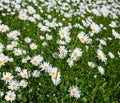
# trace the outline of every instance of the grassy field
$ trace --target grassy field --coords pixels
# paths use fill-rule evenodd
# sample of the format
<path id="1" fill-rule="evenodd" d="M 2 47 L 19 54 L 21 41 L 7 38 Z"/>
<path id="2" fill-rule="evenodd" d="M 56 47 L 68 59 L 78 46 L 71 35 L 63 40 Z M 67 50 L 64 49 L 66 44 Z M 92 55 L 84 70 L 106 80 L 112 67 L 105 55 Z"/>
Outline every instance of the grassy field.
<path id="1" fill-rule="evenodd" d="M 119 0 L 0 0 L 0 103 L 11 103 L 9 102 L 18 103 L 120 103 L 120 36 L 120 4 Z"/>

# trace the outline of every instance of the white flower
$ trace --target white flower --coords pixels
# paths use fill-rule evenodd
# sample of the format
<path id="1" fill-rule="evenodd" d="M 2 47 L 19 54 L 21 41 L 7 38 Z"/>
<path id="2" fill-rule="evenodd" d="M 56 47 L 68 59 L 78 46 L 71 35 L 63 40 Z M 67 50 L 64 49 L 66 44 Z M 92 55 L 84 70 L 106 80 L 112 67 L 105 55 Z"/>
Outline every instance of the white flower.
<path id="1" fill-rule="evenodd" d="M 17 67 L 16 66 L 15 71 L 20 72 L 21 72 L 21 68 L 19 67 Z"/>
<path id="2" fill-rule="evenodd" d="M 51 68 L 51 64 L 48 62 L 44 62 L 39 66 L 43 69 L 40 70 L 44 70 L 48 72 Z"/>
<path id="3" fill-rule="evenodd" d="M 22 12 L 23 13 L 20 12 L 18 17 L 22 20 L 27 20 L 28 17 L 27 14 Z"/>
<path id="4" fill-rule="evenodd" d="M 99 33 L 100 32 L 100 28 L 97 24 L 93 23 L 90 25 L 90 27 L 93 33 Z"/>
<path id="5" fill-rule="evenodd" d="M 115 57 L 112 52 L 109 52 L 108 55 L 111 56 L 109 57 L 113 59 Z"/>
<path id="6" fill-rule="evenodd" d="M 34 8 L 31 6 L 27 6 L 28 12 L 30 14 L 32 14 L 36 12 Z"/>
<path id="7" fill-rule="evenodd" d="M 60 80 L 61 75 L 59 71 L 56 76 L 56 77 L 53 76 L 51 77 L 54 84 L 57 85 L 61 83 L 61 78 Z"/>
<path id="8" fill-rule="evenodd" d="M 97 54 L 98 60 L 99 58 L 102 62 L 106 62 L 107 60 L 106 56 L 105 55 L 101 49 L 99 49 L 97 50 Z"/>
<path id="9" fill-rule="evenodd" d="M 10 44 L 6 46 L 6 49 L 9 51 L 13 50 L 14 46 L 11 44 Z"/>
<path id="10" fill-rule="evenodd" d="M 103 6 L 100 10 L 100 11 L 104 17 L 107 17 L 108 16 L 110 12 L 107 7 L 108 6 Z"/>
<path id="11" fill-rule="evenodd" d="M 33 50 L 37 49 L 38 45 L 37 47 L 36 43 L 31 43 L 30 45 L 30 49 Z"/>
<path id="12" fill-rule="evenodd" d="M 4 46 L 0 41 L 0 53 L 3 51 L 4 47 Z"/>
<path id="13" fill-rule="evenodd" d="M 90 68 L 95 68 L 97 66 L 92 62 L 88 62 L 88 66 L 92 67 Z"/>
<path id="14" fill-rule="evenodd" d="M 22 86 L 23 88 L 27 88 L 26 87 L 28 84 L 29 83 L 25 80 L 21 80 L 20 82 L 20 86 Z"/>
<path id="15" fill-rule="evenodd" d="M 65 40 L 67 43 L 70 43 L 71 39 L 71 37 L 67 36 L 66 35 Z"/>
<path id="16" fill-rule="evenodd" d="M 9 82 L 9 84 L 8 88 L 11 90 L 17 90 L 19 86 L 19 85 L 18 81 L 13 80 Z"/>
<path id="17" fill-rule="evenodd" d="M 26 43 L 31 43 L 31 38 L 27 37 L 24 39 Z"/>
<path id="18" fill-rule="evenodd" d="M 82 55 L 82 50 L 79 48 L 75 48 L 72 53 L 77 57 L 81 57 Z"/>
<path id="19" fill-rule="evenodd" d="M 105 40 L 101 39 L 100 40 L 100 44 L 105 45 L 106 47 L 107 44 Z"/>
<path id="20" fill-rule="evenodd" d="M 59 34 L 61 39 L 66 38 L 64 37 L 69 36 L 69 29 L 67 27 L 63 27 L 65 28 L 61 28 L 59 31 Z"/>
<path id="21" fill-rule="evenodd" d="M 9 27 L 7 25 L 1 24 L 0 25 L 0 32 L 5 32 L 9 30 Z"/>
<path id="22" fill-rule="evenodd" d="M 115 38 L 116 39 L 120 39 L 120 34 L 113 29 L 112 28 L 112 33 Z"/>
<path id="23" fill-rule="evenodd" d="M 28 71 L 26 70 L 28 69 L 23 69 L 20 73 L 21 77 L 24 78 L 28 79 L 29 77 L 30 76 Z"/>
<path id="24" fill-rule="evenodd" d="M 89 37 L 87 35 L 86 36 L 84 32 L 80 32 L 78 35 L 78 37 L 81 42 L 82 43 L 86 43 L 88 41 Z"/>
<path id="25" fill-rule="evenodd" d="M 43 57 L 41 55 L 38 55 L 34 56 L 33 59 L 32 57 L 30 62 L 34 65 L 36 66 L 41 65 L 39 64 L 43 61 Z"/>
<path id="26" fill-rule="evenodd" d="M 22 50 L 18 48 L 14 48 L 14 51 L 13 51 L 16 56 L 18 56 L 22 55 Z"/>
<path id="27" fill-rule="evenodd" d="M 16 47 L 18 44 L 18 42 L 16 41 L 12 41 L 11 43 L 13 47 Z"/>
<path id="28" fill-rule="evenodd" d="M 49 73 L 50 76 L 52 77 L 56 77 L 57 73 L 57 69 L 58 70 L 55 66 L 54 68 L 50 68 Z"/>
<path id="29" fill-rule="evenodd" d="M 12 31 L 11 32 L 7 34 L 8 38 L 12 40 L 17 40 L 17 36 L 20 36 L 20 32 L 19 32 L 16 30 Z"/>
<path id="30" fill-rule="evenodd" d="M 105 72 L 103 67 L 102 66 L 98 66 L 98 70 L 101 74 L 105 74 L 103 73 Z"/>
<path id="31" fill-rule="evenodd" d="M 38 14 L 34 14 L 33 17 L 38 20 L 40 19 L 40 15 Z"/>
<path id="32" fill-rule="evenodd" d="M 60 58 L 64 58 L 67 54 L 68 51 L 67 50 L 65 47 L 66 46 L 61 46 L 57 49 L 59 49 L 59 56 Z"/>
<path id="33" fill-rule="evenodd" d="M 113 28 L 118 27 L 115 21 L 113 21 L 108 25 Z"/>
<path id="34" fill-rule="evenodd" d="M 40 40 L 44 40 L 44 36 L 40 36 Z"/>
<path id="35" fill-rule="evenodd" d="M 12 74 L 8 72 L 4 72 L 3 75 L 2 80 L 6 81 L 6 83 L 10 82 L 13 78 Z"/>
<path id="36" fill-rule="evenodd" d="M 74 63 L 73 60 L 72 61 L 69 57 L 67 61 L 67 62 L 70 67 L 72 67 Z"/>
<path id="37" fill-rule="evenodd" d="M 3 97 L 4 94 L 1 90 L 0 93 L 0 97 Z"/>
<path id="38" fill-rule="evenodd" d="M 8 57 L 1 53 L 0 54 L 0 67 L 4 65 L 5 65 L 6 62 L 8 62 Z"/>
<path id="39" fill-rule="evenodd" d="M 32 73 L 32 76 L 36 78 L 39 78 L 41 74 L 40 71 L 36 70 L 35 69 Z"/>
<path id="40" fill-rule="evenodd" d="M 52 35 L 50 35 L 46 34 L 46 40 L 52 40 Z"/>
<path id="41" fill-rule="evenodd" d="M 81 90 L 80 92 L 77 86 L 73 86 L 71 87 L 70 87 L 68 91 L 70 92 L 70 95 L 71 97 L 80 98 Z"/>
<path id="42" fill-rule="evenodd" d="M 14 92 L 10 91 L 8 91 L 5 97 L 6 101 L 10 101 L 11 102 L 15 100 L 16 98 L 16 94 Z"/>

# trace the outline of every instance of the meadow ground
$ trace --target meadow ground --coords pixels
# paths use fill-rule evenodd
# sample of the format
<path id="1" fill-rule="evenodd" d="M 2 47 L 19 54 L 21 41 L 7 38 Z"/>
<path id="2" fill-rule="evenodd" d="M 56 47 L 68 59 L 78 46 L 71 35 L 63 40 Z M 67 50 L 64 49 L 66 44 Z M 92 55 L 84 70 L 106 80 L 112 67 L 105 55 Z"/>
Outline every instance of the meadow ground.
<path id="1" fill-rule="evenodd" d="M 119 0 L 0 0 L 0 103 L 11 103 L 9 102 L 18 103 L 120 103 L 120 4 Z"/>

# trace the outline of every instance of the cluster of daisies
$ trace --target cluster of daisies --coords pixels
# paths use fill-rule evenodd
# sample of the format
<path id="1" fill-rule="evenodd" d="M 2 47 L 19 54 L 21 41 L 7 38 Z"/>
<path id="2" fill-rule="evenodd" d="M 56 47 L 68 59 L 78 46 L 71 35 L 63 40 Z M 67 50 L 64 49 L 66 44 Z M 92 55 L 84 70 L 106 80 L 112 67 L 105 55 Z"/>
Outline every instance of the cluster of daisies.
<path id="1" fill-rule="evenodd" d="M 46 0 L 48 1 L 42 0 L 41 1 L 35 0 L 28 0 L 26 3 L 26 0 L 0 0 L 0 13 L 2 17 L 11 16 L 15 16 L 15 20 L 18 19 L 22 22 L 31 22 L 45 35 L 39 34 L 39 41 L 42 42 L 42 46 L 48 46 L 48 43 L 53 41 L 55 36 L 57 38 L 56 43 L 58 46 L 56 51 L 51 51 L 54 53 L 50 54 L 55 58 L 66 60 L 66 65 L 70 66 L 71 70 L 77 60 L 78 61 L 81 56 L 82 58 L 84 50 L 81 46 L 76 47 L 76 43 L 81 45 L 85 47 L 86 51 L 90 48 L 93 38 L 96 38 L 96 42 L 99 42 L 97 49 L 95 52 L 95 56 L 100 61 L 105 64 L 106 64 L 108 60 L 108 55 L 110 59 L 114 59 L 115 55 L 110 51 L 106 54 L 104 51 L 104 47 L 107 46 L 108 41 L 116 40 L 120 40 L 120 34 L 116 28 L 120 27 L 119 23 L 117 20 L 120 15 L 119 6 L 120 8 L 120 3 L 118 3 L 118 0 L 95 0 L 97 1 L 89 0 L 83 0 L 83 3 L 79 0 L 68 0 L 63 2 L 63 0 Z M 44 57 L 42 56 L 42 52 L 37 54 L 35 53 L 30 53 L 40 49 L 39 44 L 34 41 L 29 35 L 23 39 L 22 41 L 20 37 L 24 35 L 20 30 L 11 30 L 12 24 L 10 27 L 7 25 L 0 19 L 0 37 L 2 37 L 4 37 L 3 40 L 0 38 L 0 69 L 4 67 L 10 63 L 14 63 L 17 57 L 21 57 L 19 61 L 22 65 L 29 64 L 37 68 L 36 70 L 30 71 L 19 66 L 19 65 L 15 67 L 15 72 L 17 72 L 17 75 L 13 75 L 12 71 L 10 72 L 1 72 L 0 74 L 2 82 L 4 81 L 8 91 L 7 90 L 5 94 L 1 89 L 0 93 L 0 97 L 4 98 L 5 100 L 10 102 L 14 101 L 17 97 L 16 91 L 21 87 L 26 88 L 29 82 L 30 77 L 40 78 L 42 71 L 49 74 L 54 85 L 58 86 L 57 85 L 61 83 L 61 74 L 59 68 L 55 67 L 51 63 L 46 61 Z M 111 30 L 111 37 L 103 38 L 99 39 L 94 36 L 101 34 L 102 31 L 107 30 L 107 27 L 103 24 L 98 24 L 94 21 L 94 17 L 104 17 L 104 18 L 108 17 L 112 19 L 108 26 Z M 77 86 L 70 86 L 68 91 L 71 97 L 80 98 L 81 92 Z M 88 61 L 87 64 L 90 68 L 95 68 L 97 67 L 100 74 L 104 75 L 105 71 L 104 66 L 98 64 L 94 61 Z M 73 40 L 75 43 L 70 50 L 69 45 Z M 14 78 L 17 76 L 21 78 L 19 81 Z M 26 45 L 27 49 L 23 47 L 22 43 Z M 118 55 L 120 58 L 120 53 L 118 50 Z M 4 45 L 5 40 L 7 42 Z M 90 14 L 92 16 L 87 16 Z"/>

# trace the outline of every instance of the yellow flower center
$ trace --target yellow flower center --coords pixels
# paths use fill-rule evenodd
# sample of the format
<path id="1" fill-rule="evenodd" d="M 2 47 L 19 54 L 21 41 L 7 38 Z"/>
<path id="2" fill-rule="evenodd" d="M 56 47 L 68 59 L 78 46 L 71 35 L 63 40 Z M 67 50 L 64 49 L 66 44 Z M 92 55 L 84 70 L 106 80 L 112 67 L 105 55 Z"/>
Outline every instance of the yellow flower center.
<path id="1" fill-rule="evenodd" d="M 56 74 L 56 72 L 52 71 L 51 74 L 53 76 L 57 75 Z"/>
<path id="2" fill-rule="evenodd" d="M 25 84 L 25 82 L 22 82 L 21 85 L 24 86 Z"/>
<path id="3" fill-rule="evenodd" d="M 96 29 L 95 28 L 91 28 L 92 30 L 92 32 L 96 32 Z"/>
<path id="4" fill-rule="evenodd" d="M 10 81 L 10 78 L 8 77 L 5 78 L 6 81 Z"/>
<path id="5" fill-rule="evenodd" d="M 75 55 L 78 56 L 78 52 L 75 52 Z"/>
<path id="6" fill-rule="evenodd" d="M 25 19 L 25 16 L 23 15 L 20 17 L 23 19 Z"/>
<path id="7" fill-rule="evenodd" d="M 12 37 L 16 36 L 14 35 L 16 34 L 12 34 Z"/>
<path id="8" fill-rule="evenodd" d="M 50 25 L 52 24 L 48 23 L 48 27 L 52 26 Z"/>
<path id="9" fill-rule="evenodd" d="M 38 61 L 36 60 L 34 60 L 34 64 L 38 64 Z"/>
<path id="10" fill-rule="evenodd" d="M 79 39 L 81 40 L 79 41 L 84 42 L 85 40 L 85 38 L 83 37 Z"/>
<path id="11" fill-rule="evenodd" d="M 33 45 L 32 48 L 33 49 L 36 47 Z"/>
<path id="12" fill-rule="evenodd" d="M 1 27 L 1 30 L 4 31 L 6 29 L 3 27 Z"/>
<path id="13" fill-rule="evenodd" d="M 48 69 L 48 65 L 47 67 L 45 64 L 44 69 Z"/>
<path id="14" fill-rule="evenodd" d="M 32 11 L 34 10 L 29 10 L 30 13 L 34 12 Z"/>
<path id="15" fill-rule="evenodd" d="M 64 50 L 60 50 L 60 53 L 63 54 L 66 52 Z"/>
<path id="16" fill-rule="evenodd" d="M 17 56 L 19 53 L 19 51 L 16 51 Z"/>
<path id="17" fill-rule="evenodd" d="M 102 55 L 98 55 L 98 58 L 101 59 L 102 59 Z"/>
<path id="18" fill-rule="evenodd" d="M 9 98 L 12 99 L 13 97 L 12 93 L 11 95 L 10 93 Z"/>
<path id="19" fill-rule="evenodd" d="M 63 32 L 62 30 L 61 35 L 64 36 L 65 34 L 64 30 Z"/>
<path id="20" fill-rule="evenodd" d="M 14 84 L 13 83 L 12 88 L 16 88 L 16 84 Z"/>
<path id="21" fill-rule="evenodd" d="M 1 61 L 0 59 L 0 65 L 4 64 L 3 63 L 2 59 Z"/>
<path id="22" fill-rule="evenodd" d="M 27 73 L 24 73 L 23 76 L 26 77 L 28 76 Z"/>
<path id="23" fill-rule="evenodd" d="M 77 93 L 76 90 L 72 90 L 71 93 L 74 95 Z"/>

